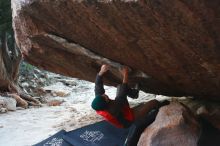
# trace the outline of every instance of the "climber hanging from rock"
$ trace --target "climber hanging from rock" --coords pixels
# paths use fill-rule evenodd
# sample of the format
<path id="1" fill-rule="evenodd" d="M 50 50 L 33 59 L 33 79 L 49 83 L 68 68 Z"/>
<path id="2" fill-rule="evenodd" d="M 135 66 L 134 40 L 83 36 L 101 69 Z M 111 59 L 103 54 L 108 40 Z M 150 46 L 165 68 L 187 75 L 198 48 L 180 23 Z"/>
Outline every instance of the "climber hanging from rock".
<path id="1" fill-rule="evenodd" d="M 123 67 L 120 71 L 123 77 L 122 82 L 122 84 L 118 85 L 115 100 L 111 100 L 105 93 L 103 82 L 103 75 L 110 69 L 109 65 L 102 65 L 102 66 L 99 72 L 96 77 L 95 84 L 95 97 L 91 105 L 94 110 L 106 120 L 115 126 L 119 128 L 130 128 L 129 134 L 127 139 L 125 143 L 126 146 L 131 146 L 135 145 L 138 141 L 139 137 L 142 132 L 146 127 L 147 126 L 153 122 L 157 114 L 159 107 L 163 106 L 164 105 L 169 104 L 169 102 L 163 102 L 161 103 L 156 100 L 152 100 L 143 106 L 135 108 L 134 109 L 130 108 L 127 98 L 127 96 L 135 99 L 138 98 L 139 93 L 139 89 L 137 85 L 135 89 L 134 87 L 133 89 L 128 86 L 128 78 L 129 70 L 127 66 Z"/>
<path id="2" fill-rule="evenodd" d="M 132 89 L 127 85 L 128 79 L 128 68 L 124 67 L 121 71 L 121 72 L 123 76 L 123 83 L 118 86 L 117 90 L 117 94 L 115 100 L 111 100 L 105 93 L 102 80 L 104 73 L 108 71 L 110 66 L 106 65 L 102 65 L 101 69 L 96 78 L 95 85 L 95 96 L 96 96 L 92 103 L 92 108 L 97 111 L 98 114 L 102 116 L 108 121 L 117 127 L 124 128 L 126 128 L 130 126 L 134 120 L 134 116 L 132 110 L 129 106 L 128 102 L 127 97 L 128 96 L 132 98 L 137 98 L 139 90 L 137 89 Z"/>

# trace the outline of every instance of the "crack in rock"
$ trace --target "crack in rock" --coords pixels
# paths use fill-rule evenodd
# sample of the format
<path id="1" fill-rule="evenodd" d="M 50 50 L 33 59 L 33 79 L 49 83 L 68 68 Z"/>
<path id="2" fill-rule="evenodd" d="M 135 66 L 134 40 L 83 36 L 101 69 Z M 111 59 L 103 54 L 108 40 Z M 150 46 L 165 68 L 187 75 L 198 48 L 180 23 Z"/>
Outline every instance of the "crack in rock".
<path id="1" fill-rule="evenodd" d="M 85 48 L 78 44 L 71 42 L 67 41 L 66 39 L 56 35 L 52 34 L 44 34 L 44 36 L 49 38 L 58 43 L 62 45 L 65 48 L 61 48 L 64 49 L 66 51 L 70 52 L 70 53 L 83 55 L 96 61 L 100 61 L 104 64 L 108 64 L 112 67 L 116 69 L 120 69 L 125 65 L 119 64 L 121 63 L 116 62 L 104 57 L 93 52 L 88 49 Z M 138 70 L 134 70 L 129 67 L 129 70 L 132 71 L 132 75 L 133 77 L 150 78 L 147 74 L 143 72 Z"/>

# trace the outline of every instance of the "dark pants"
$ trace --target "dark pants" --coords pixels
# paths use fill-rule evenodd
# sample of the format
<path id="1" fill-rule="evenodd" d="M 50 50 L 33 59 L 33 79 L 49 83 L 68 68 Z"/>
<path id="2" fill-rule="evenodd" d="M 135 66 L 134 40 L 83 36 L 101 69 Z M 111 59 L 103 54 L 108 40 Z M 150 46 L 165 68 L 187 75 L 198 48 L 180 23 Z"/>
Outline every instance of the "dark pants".
<path id="1" fill-rule="evenodd" d="M 128 106 L 129 108 L 129 102 L 128 104 L 127 96 L 132 97 L 136 97 L 138 94 L 138 90 L 134 89 L 132 89 L 126 84 L 120 84 L 119 86 L 118 84 L 116 95 L 115 101 L 114 99 L 113 104 L 110 105 L 108 109 L 109 113 L 111 113 L 119 122 L 120 123 L 122 124 L 124 128 L 126 128 L 130 127 L 133 123 L 133 121 L 127 120 L 124 116 L 123 112 L 123 108 L 124 106 Z"/>
<path id="2" fill-rule="evenodd" d="M 109 103 L 108 102 L 108 106 L 106 109 L 110 114 L 118 120 L 120 124 L 122 124 L 124 128 L 126 128 L 130 127 L 133 123 L 133 121 L 130 121 L 125 118 L 123 114 L 123 109 L 122 109 L 124 105 L 128 105 L 129 107 L 128 99 L 127 101 L 127 96 L 131 97 L 132 98 L 136 98 L 138 95 L 138 90 L 136 89 L 132 89 L 126 84 L 120 84 L 117 89 L 116 97 L 115 100 L 114 100 Z M 102 76 L 97 75 L 96 77 L 95 86 L 95 95 L 97 96 L 101 96 L 106 93 L 105 92 L 102 79 Z"/>
<path id="3" fill-rule="evenodd" d="M 159 105 L 154 108 L 149 112 L 144 115 L 143 116 L 143 117 L 137 120 L 135 120 L 135 121 L 130 127 L 129 133 L 126 140 L 125 145 L 126 146 L 136 146 L 140 137 L 140 136 L 147 126 L 148 126 L 152 123 L 153 123 L 156 117 L 160 107 L 167 105 L 171 102 L 168 101 L 166 100 L 160 103 L 159 104 Z"/>
<path id="4" fill-rule="evenodd" d="M 140 90 L 130 88 L 128 85 L 123 83 L 123 84 L 118 85 L 117 88 L 116 96 L 115 100 L 118 101 L 118 100 L 124 103 L 127 103 L 128 104 L 127 96 L 131 98 L 137 98 L 139 91 Z"/>
<path id="5" fill-rule="evenodd" d="M 124 146 L 137 146 L 137 144 L 142 133 L 145 129 L 148 126 L 154 121 L 156 117 L 158 112 L 158 108 L 156 109 L 154 109 L 150 111 L 150 112 L 145 115 L 142 116 L 144 117 L 134 122 L 130 127 L 130 129 Z"/>

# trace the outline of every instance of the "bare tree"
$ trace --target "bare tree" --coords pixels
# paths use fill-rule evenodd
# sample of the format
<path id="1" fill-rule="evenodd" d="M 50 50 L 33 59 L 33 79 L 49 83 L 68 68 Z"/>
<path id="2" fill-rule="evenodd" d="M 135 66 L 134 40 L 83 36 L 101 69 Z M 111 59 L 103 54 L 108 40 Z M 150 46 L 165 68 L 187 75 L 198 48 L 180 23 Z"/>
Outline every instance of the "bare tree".
<path id="1" fill-rule="evenodd" d="M 13 30 L 12 27 L 12 18 L 11 5 L 11 1 L 9 0 L 2 0 L 4 1 L 0 1 L 0 90 L 1 92 L 5 91 L 10 92 L 14 92 L 18 93 L 17 82 L 19 65 L 21 60 L 21 53 L 19 49 L 17 48 L 15 43 Z"/>
<path id="2" fill-rule="evenodd" d="M 0 58 L 0 90 L 2 91 L 15 92 L 19 92 L 17 87 L 17 83 L 19 66 L 21 59 L 21 53 L 19 49 L 16 46 L 13 36 L 10 36 L 13 41 L 13 46 L 9 48 L 8 45 L 8 39 L 6 31 L 2 33 L 1 38 Z"/>

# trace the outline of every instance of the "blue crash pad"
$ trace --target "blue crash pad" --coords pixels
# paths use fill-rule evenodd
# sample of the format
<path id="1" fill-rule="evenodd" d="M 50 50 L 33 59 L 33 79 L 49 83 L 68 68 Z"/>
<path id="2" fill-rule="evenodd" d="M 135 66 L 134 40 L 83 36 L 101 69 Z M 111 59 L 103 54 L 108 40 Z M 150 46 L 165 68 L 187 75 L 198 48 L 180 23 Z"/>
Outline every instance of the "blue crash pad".
<path id="1" fill-rule="evenodd" d="M 73 146 L 62 139 L 63 135 L 67 132 L 64 130 L 62 130 L 60 131 L 47 139 L 39 143 L 34 145 L 35 146 Z"/>
<path id="2" fill-rule="evenodd" d="M 105 121 L 101 121 L 94 124 L 89 125 L 69 132 L 67 132 L 63 135 L 63 139 L 74 146 L 123 146 L 123 145 L 128 134 L 129 129 L 127 129 L 117 128 Z"/>

